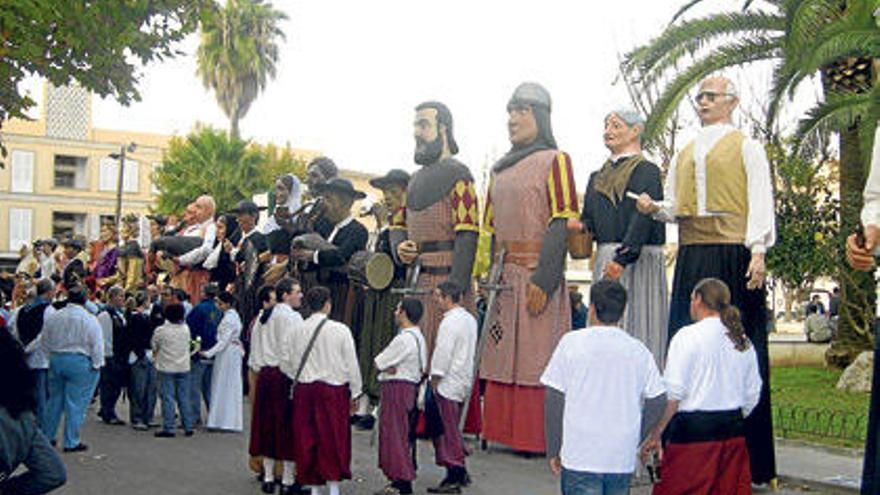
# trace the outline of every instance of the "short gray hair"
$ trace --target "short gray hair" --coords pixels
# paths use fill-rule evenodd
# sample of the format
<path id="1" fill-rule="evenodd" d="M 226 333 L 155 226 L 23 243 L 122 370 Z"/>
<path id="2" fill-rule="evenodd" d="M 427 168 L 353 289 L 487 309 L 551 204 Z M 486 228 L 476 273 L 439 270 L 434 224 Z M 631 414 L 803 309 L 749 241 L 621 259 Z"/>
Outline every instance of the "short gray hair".
<path id="1" fill-rule="evenodd" d="M 645 124 L 645 120 L 639 112 L 631 108 L 619 108 L 608 113 L 605 118 L 606 119 L 612 115 L 616 115 L 627 124 L 627 126 L 631 127 L 638 125 L 644 129 Z"/>

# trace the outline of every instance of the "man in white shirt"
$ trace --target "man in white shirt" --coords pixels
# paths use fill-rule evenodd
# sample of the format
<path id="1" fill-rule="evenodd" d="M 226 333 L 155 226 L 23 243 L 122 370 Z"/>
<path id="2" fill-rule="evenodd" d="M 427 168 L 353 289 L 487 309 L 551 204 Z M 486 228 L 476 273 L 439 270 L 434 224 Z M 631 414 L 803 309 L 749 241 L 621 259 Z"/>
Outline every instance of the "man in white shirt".
<path id="1" fill-rule="evenodd" d="M 459 424 L 463 404 L 469 393 L 473 382 L 474 360 L 478 336 L 476 319 L 461 306 L 462 289 L 455 283 L 447 281 L 439 283 L 433 294 L 436 304 L 443 310 L 443 318 L 439 325 L 430 368 L 431 386 L 443 426 L 443 433 L 433 439 L 436 464 L 446 468 L 447 474 L 437 487 L 428 488 L 428 493 L 461 493 L 461 488 L 470 482 L 465 463 L 466 454 Z"/>
<path id="2" fill-rule="evenodd" d="M 257 375 L 255 387 L 249 451 L 250 455 L 262 457 L 263 477 L 262 489 L 264 493 L 275 493 L 275 466 L 277 462 L 282 462 L 282 474 L 281 495 L 301 493 L 301 487 L 295 483 L 292 417 L 288 413 L 291 382 L 282 369 L 291 349 L 295 330 L 304 323 L 301 315 L 295 310 L 301 307 L 302 294 L 299 282 L 291 278 L 284 278 L 277 283 L 275 290 L 276 305 L 269 292 L 261 290 L 259 297 L 263 310 L 258 317 L 251 336 L 251 352 L 248 365 Z"/>
<path id="3" fill-rule="evenodd" d="M 318 285 L 306 293 L 306 304 L 312 315 L 295 329 L 291 349 L 282 365 L 283 372 L 294 381 L 293 392 L 292 423 L 295 429 L 293 437 L 297 463 L 297 478 L 300 483 L 311 487 L 313 495 L 319 495 L 321 486 L 327 484 L 330 495 L 339 495 L 340 481 L 351 478 L 351 431 L 349 416 L 357 406 L 357 400 L 362 392 L 362 382 L 353 339 L 349 327 L 328 317 L 332 310 L 330 290 Z"/>
<path id="4" fill-rule="evenodd" d="M 692 323 L 689 310 L 691 292 L 700 280 L 711 276 L 724 281 L 731 291 L 731 303 L 742 310 L 744 327 L 757 352 L 764 385 L 761 402 L 745 423 L 754 481 L 759 484 L 770 483 L 776 478 L 776 471 L 770 400 L 766 296 L 764 285 L 766 252 L 775 242 L 775 215 L 769 164 L 763 146 L 732 126 L 732 115 L 739 102 L 736 89 L 731 81 L 723 77 L 709 77 L 701 83 L 696 102 L 702 126 L 695 139 L 678 152 L 667 175 L 663 202 L 655 202 L 643 193 L 637 202 L 639 212 L 653 214 L 655 219 L 677 223 L 679 227 L 679 246 L 671 296 L 669 334 L 670 340 L 681 327 Z"/>
<path id="5" fill-rule="evenodd" d="M 19 309 L 10 323 L 15 335 L 24 346 L 28 365 L 35 377 L 36 386 L 35 391 L 37 399 L 36 414 L 41 427 L 45 429 L 49 387 L 48 383 L 49 363 L 49 358 L 41 346 L 41 335 L 46 319 L 56 311 L 52 304 L 55 294 L 55 282 L 48 278 L 44 278 L 36 283 L 36 298 Z"/>
<path id="6" fill-rule="evenodd" d="M 871 168 L 864 192 L 864 206 L 860 216 L 864 231 L 864 245 L 860 245 L 855 234 L 848 236 L 846 247 L 848 263 L 856 270 L 871 271 L 876 268 L 875 254 L 880 243 L 880 125 L 878 125 L 873 148 Z M 866 441 L 862 479 L 862 489 L 864 493 L 874 493 L 880 489 L 880 386 L 873 386 L 872 390 L 868 429 Z M 880 384 L 880 339 L 875 338 L 873 384 Z M 880 19 L 880 7 L 874 15 Z"/>
<path id="7" fill-rule="evenodd" d="M 686 493 L 715 493 L 729 495 L 746 495 L 752 493 L 749 456 L 746 444 L 744 419 L 754 410 L 759 401 L 762 385 L 755 348 L 747 337 L 737 308 L 730 304 L 730 291 L 723 281 L 711 278 L 700 281 L 694 290 L 691 300 L 691 314 L 696 323 L 683 327 L 670 343 L 664 376 L 669 401 L 663 416 L 642 446 L 642 456 L 658 451 L 663 464 L 661 482 L 654 487 L 654 495 L 674 495 Z M 661 447 L 661 434 L 668 442 Z"/>
<path id="8" fill-rule="evenodd" d="M 86 290 L 80 286 L 72 286 L 68 291 L 66 306 L 46 318 L 43 329 L 41 346 L 49 356 L 49 399 L 46 424 L 43 431 L 50 440 L 55 439 L 62 412 L 65 416 L 63 447 L 65 452 L 75 452 L 87 450 L 87 446 L 80 441 L 80 430 L 99 379 L 99 370 L 104 363 L 104 349 L 101 329 L 95 317 L 84 308 L 86 301 Z"/>
<path id="9" fill-rule="evenodd" d="M 568 333 L 561 339 L 540 380 L 547 387 L 545 397 L 545 434 L 547 441 L 547 452 L 552 472 L 560 476 L 563 495 L 616 495 L 629 493 L 630 480 L 636 466 L 643 405 L 649 399 L 662 400 L 665 389 L 653 356 L 644 344 L 619 327 L 627 302 L 627 292 L 618 281 L 602 280 L 591 286 L 588 314 L 590 326 L 582 331 Z"/>
<path id="10" fill-rule="evenodd" d="M 417 474 L 414 459 L 415 438 L 414 431 L 417 414 L 416 404 L 419 386 L 424 381 L 427 362 L 426 344 L 418 324 L 425 310 L 420 300 L 413 298 L 404 298 L 395 308 L 395 320 L 399 331 L 386 348 L 375 357 L 374 361 L 379 374 L 378 379 L 381 384 L 381 405 L 379 419 L 379 467 L 391 483 L 374 495 L 403 495 L 412 494 L 412 482 Z"/>

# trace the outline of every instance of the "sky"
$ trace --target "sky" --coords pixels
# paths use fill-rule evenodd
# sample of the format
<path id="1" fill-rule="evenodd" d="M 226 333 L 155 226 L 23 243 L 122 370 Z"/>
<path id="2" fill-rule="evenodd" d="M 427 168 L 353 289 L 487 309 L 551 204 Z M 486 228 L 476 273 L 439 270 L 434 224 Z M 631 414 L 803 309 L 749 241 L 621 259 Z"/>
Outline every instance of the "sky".
<path id="1" fill-rule="evenodd" d="M 242 136 L 263 143 L 269 142 L 318 151 L 334 159 L 341 168 L 380 174 L 393 167 L 414 171 L 412 125 L 415 105 L 428 99 L 445 102 L 453 112 L 455 137 L 461 149 L 458 158 L 469 166 L 479 181 L 481 170 L 508 150 L 506 102 L 521 81 L 538 81 L 550 91 L 553 99 L 552 121 L 558 145 L 572 156 L 579 190 L 584 187 L 589 173 L 601 166 L 608 154 L 602 142 L 603 118 L 609 111 L 630 104 L 624 85 L 615 84 L 619 55 L 661 33 L 684 0 L 617 0 L 613 2 L 557 0 L 514 0 L 504 1 L 450 0 L 429 3 L 419 0 L 385 0 L 370 2 L 350 0 L 273 0 L 290 18 L 281 25 L 287 37 L 281 48 L 277 74 L 240 123 Z M 125 108 L 112 100 L 93 99 L 93 122 L 95 127 L 184 135 L 198 122 L 227 129 L 228 121 L 195 73 L 198 37 L 193 35 L 180 46 L 187 55 L 144 67 L 139 87 L 143 100 Z M 749 86 L 766 87 L 770 80 L 766 69 L 748 72 Z M 703 11 L 731 7 L 731 1 L 706 0 Z"/>

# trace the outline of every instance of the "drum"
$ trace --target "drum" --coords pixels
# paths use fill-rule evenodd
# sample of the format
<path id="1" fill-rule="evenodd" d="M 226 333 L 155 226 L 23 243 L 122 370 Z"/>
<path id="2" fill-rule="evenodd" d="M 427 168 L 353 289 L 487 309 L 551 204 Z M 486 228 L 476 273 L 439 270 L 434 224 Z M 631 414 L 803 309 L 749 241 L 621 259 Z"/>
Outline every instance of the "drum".
<path id="1" fill-rule="evenodd" d="M 380 291 L 385 289 L 391 284 L 394 274 L 394 264 L 390 256 L 383 252 L 358 251 L 352 255 L 347 266 L 347 273 L 351 281 L 365 285 L 374 290 Z"/>

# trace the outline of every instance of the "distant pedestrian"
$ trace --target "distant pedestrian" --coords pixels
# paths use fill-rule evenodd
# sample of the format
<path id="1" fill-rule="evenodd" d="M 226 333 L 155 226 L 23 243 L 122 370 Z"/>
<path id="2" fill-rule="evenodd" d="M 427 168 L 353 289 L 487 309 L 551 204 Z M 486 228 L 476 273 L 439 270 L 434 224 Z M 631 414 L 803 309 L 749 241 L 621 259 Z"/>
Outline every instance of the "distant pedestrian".
<path id="1" fill-rule="evenodd" d="M 217 305 L 224 315 L 217 329 L 217 344 L 201 353 L 204 358 L 214 358 L 211 385 L 211 404 L 206 422 L 207 429 L 241 432 L 243 427 L 243 419 L 242 400 L 243 396 L 242 367 L 243 348 L 240 338 L 242 323 L 235 308 L 235 300 L 231 294 L 225 291 L 220 293 L 217 299 Z"/>
<path id="2" fill-rule="evenodd" d="M 131 366 L 129 394 L 130 406 L 130 420 L 133 428 L 137 430 L 145 430 L 154 425 L 154 414 L 158 390 L 158 378 L 153 361 L 151 341 L 155 329 L 148 313 L 149 300 L 146 292 L 140 291 L 129 300 L 132 306 L 127 315 L 128 327 L 132 344 L 131 352 L 134 356 L 134 362 Z"/>
<path id="3" fill-rule="evenodd" d="M 36 414 L 41 428 L 45 428 L 47 407 L 49 395 L 48 379 L 49 371 L 49 358 L 42 348 L 41 343 L 41 337 L 46 318 L 56 311 L 52 304 L 55 294 L 55 283 L 49 279 L 42 279 L 36 285 L 36 298 L 18 310 L 15 316 L 14 333 L 25 348 L 27 363 L 35 377 L 36 407 Z"/>
<path id="4" fill-rule="evenodd" d="M 124 312 L 125 302 L 125 294 L 122 286 L 114 285 L 108 289 L 107 294 L 108 302 L 98 314 L 98 321 L 101 327 L 104 341 L 105 363 L 101 370 L 101 376 L 99 384 L 100 396 L 100 408 L 99 415 L 104 423 L 112 425 L 122 425 L 126 423 L 118 418 L 115 409 L 123 389 L 127 388 L 130 371 L 129 358 L 131 347 L 130 337 Z"/>
<path id="5" fill-rule="evenodd" d="M 175 303 L 164 307 L 165 324 L 156 329 L 152 339 L 152 347 L 161 386 L 163 423 L 162 430 L 155 433 L 155 437 L 175 437 L 175 403 L 179 412 L 186 436 L 192 436 L 194 424 L 189 399 L 190 343 L 190 332 L 184 321 L 185 310 L 183 305 Z"/>
<path id="6" fill-rule="evenodd" d="M 219 290 L 216 284 L 207 284 L 202 287 L 202 301 L 186 313 L 186 323 L 189 328 L 192 340 L 198 342 L 201 350 L 207 350 L 213 348 L 217 342 L 217 328 L 225 314 L 218 308 L 215 300 Z M 211 385 L 213 373 L 214 357 L 205 355 L 201 353 L 194 353 L 192 357 L 190 376 L 190 390 L 189 395 L 193 418 L 196 424 L 201 424 L 201 402 L 204 400 L 206 410 L 210 409 L 211 401 Z"/>

